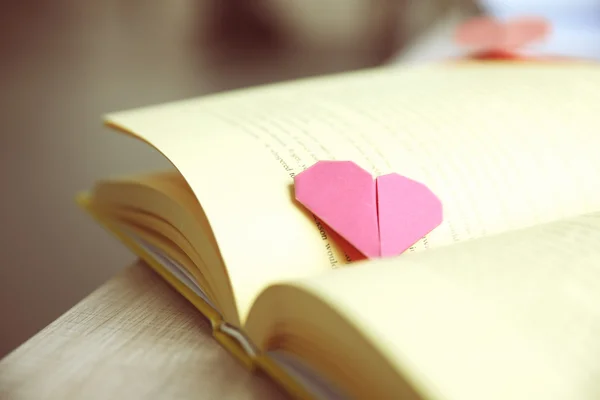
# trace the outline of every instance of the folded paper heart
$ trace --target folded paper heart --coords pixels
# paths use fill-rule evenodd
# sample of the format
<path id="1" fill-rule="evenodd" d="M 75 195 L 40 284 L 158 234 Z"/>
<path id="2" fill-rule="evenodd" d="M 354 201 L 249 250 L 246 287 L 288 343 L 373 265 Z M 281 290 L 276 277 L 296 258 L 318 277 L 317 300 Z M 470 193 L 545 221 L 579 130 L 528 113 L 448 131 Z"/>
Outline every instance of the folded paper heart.
<path id="1" fill-rule="evenodd" d="M 467 21 L 458 27 L 455 34 L 455 39 L 458 44 L 479 51 L 513 51 L 542 40 L 548 36 L 550 32 L 550 25 L 544 18 L 530 17 L 522 17 L 514 19 L 504 23 L 488 17 L 476 17 Z"/>
<path id="2" fill-rule="evenodd" d="M 366 257 L 373 258 L 394 256 L 402 253 L 439 225 L 443 220 L 442 204 L 435 194 L 423 184 L 395 173 L 379 176 L 375 181 L 367 171 L 350 161 L 319 161 L 295 177 L 295 198 L 318 218 Z"/>

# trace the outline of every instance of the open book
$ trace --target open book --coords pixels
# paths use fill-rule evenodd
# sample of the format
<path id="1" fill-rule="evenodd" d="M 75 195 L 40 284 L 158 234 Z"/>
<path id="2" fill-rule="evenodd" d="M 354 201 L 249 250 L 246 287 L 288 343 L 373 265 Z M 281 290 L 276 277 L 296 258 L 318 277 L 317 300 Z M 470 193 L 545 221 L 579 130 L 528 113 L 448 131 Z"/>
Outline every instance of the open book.
<path id="1" fill-rule="evenodd" d="M 172 162 L 174 170 L 103 180 L 79 197 L 79 203 L 150 265 L 212 321 L 215 338 L 251 368 L 260 368 L 299 398 L 383 398 L 448 400 L 511 399 L 599 399 L 600 393 L 600 66 L 581 63 L 565 64 L 466 62 L 442 65 L 382 68 L 270 85 L 111 114 L 106 117 L 107 125 L 153 146 Z M 293 199 L 293 177 L 319 160 L 352 160 L 376 176 L 393 171 L 426 184 L 443 201 L 444 222 L 399 257 L 358 262 L 345 252 L 322 224 Z"/>

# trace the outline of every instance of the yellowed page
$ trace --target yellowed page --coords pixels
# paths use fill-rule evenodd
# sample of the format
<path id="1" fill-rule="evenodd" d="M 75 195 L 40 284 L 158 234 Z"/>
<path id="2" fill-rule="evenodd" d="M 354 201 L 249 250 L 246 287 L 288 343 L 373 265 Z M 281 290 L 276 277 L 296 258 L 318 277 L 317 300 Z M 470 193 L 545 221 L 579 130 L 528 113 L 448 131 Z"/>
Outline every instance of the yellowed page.
<path id="1" fill-rule="evenodd" d="M 391 260 L 375 262 L 367 268 L 349 268 L 293 285 L 304 287 L 337 309 L 360 330 L 385 358 L 391 361 L 399 373 L 408 378 L 427 399 L 446 400 L 501 400 L 562 399 L 595 400 L 600 398 L 600 244 L 600 213 L 488 237 Z M 355 358 L 360 359 L 363 348 L 357 348 Z"/>
<path id="2" fill-rule="evenodd" d="M 586 65 L 488 64 L 467 64 L 459 66 L 438 66 L 372 70 L 344 76 L 323 78 L 184 101 L 110 115 L 106 118 L 117 127 L 135 133 L 161 150 L 181 172 L 206 211 L 231 279 L 242 321 L 255 295 L 271 281 L 313 275 L 347 263 L 328 236 L 323 234 L 313 219 L 292 201 L 293 175 L 320 159 L 351 159 L 376 174 L 394 171 L 425 183 L 437 193 L 444 205 L 446 221 L 411 250 L 434 247 L 594 210 L 600 210 L 600 191 L 595 179 L 600 174 L 600 158 L 596 156 L 600 143 L 600 67 Z"/>

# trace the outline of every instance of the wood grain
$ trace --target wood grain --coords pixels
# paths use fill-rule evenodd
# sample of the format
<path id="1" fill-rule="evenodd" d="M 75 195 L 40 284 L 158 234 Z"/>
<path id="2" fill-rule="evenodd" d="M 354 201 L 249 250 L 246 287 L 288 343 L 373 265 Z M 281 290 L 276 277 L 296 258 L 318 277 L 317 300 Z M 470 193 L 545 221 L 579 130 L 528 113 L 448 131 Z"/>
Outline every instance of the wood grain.
<path id="1" fill-rule="evenodd" d="M 0 398 L 17 400 L 34 399 L 197 399 L 285 399 L 286 395 L 265 376 L 249 372 L 212 338 L 209 322 L 190 304 L 143 263 L 139 261 L 113 278 L 9 355 L 0 362 Z"/>

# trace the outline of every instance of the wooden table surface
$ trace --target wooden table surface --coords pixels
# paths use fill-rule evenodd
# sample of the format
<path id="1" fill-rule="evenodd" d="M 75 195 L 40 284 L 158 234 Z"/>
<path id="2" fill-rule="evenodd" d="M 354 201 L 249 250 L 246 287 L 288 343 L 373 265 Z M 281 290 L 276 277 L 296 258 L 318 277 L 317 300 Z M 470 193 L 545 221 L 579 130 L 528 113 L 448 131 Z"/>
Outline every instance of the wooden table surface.
<path id="1" fill-rule="evenodd" d="M 197 310 L 141 261 L 121 272 L 51 324 L 0 361 L 0 398 L 13 400 L 72 399 L 231 399 L 284 399 L 288 396 L 265 376 L 249 372 L 212 338 L 209 323 Z"/>

